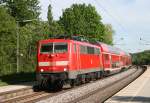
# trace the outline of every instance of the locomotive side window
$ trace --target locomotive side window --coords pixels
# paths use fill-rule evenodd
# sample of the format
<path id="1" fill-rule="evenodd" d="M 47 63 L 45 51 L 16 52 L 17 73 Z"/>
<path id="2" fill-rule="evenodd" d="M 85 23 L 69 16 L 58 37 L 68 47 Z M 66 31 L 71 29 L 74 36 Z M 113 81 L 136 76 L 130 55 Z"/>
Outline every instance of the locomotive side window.
<path id="1" fill-rule="evenodd" d="M 76 44 L 74 44 L 74 54 L 76 51 Z"/>
<path id="2" fill-rule="evenodd" d="M 82 46 L 81 44 L 80 49 L 80 53 L 83 54 L 87 54 L 87 47 L 86 46 Z"/>
<path id="3" fill-rule="evenodd" d="M 53 51 L 53 43 L 49 43 L 47 44 L 42 44 L 41 48 L 40 52 L 41 50 L 41 53 L 52 53 Z"/>
<path id="4" fill-rule="evenodd" d="M 93 53 L 99 55 L 100 54 L 100 50 L 97 48 L 95 48 L 94 51 L 96 53 Z"/>
<path id="5" fill-rule="evenodd" d="M 94 54 L 94 47 L 89 47 L 88 45 L 87 50 L 88 54 Z"/>
<path id="6" fill-rule="evenodd" d="M 85 54 L 98 54 L 96 55 L 100 54 L 100 50 L 97 48 L 92 47 L 88 46 L 82 46 L 81 44 L 80 49 L 80 53 Z"/>

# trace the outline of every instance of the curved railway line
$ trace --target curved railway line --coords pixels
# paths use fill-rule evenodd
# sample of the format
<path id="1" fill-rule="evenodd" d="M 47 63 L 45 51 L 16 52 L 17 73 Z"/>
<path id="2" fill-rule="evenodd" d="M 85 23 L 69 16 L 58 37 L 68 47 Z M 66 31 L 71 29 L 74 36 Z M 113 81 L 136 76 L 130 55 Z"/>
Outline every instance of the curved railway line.
<path id="1" fill-rule="evenodd" d="M 72 101 L 69 103 L 102 103 L 109 98 L 119 91 L 125 87 L 133 81 L 142 74 L 145 70 L 144 68 L 142 69 L 138 69 L 132 73 L 127 76 L 124 77 L 118 80 L 117 80 L 114 82 L 110 84 L 105 86 L 105 87 L 100 88 L 95 91 L 94 91 L 89 94 L 85 95 L 82 97 Z"/>
<path id="2" fill-rule="evenodd" d="M 114 94 L 127 85 L 135 79 L 140 75 L 141 75 L 144 69 L 134 69 L 130 70 L 130 69 L 126 71 L 121 73 L 118 73 L 117 75 L 113 75 L 105 78 L 103 79 L 98 80 L 91 83 L 88 83 L 72 88 L 73 89 L 69 88 L 64 89 L 61 91 L 56 92 L 44 91 L 34 92 L 32 88 L 27 88 L 13 91 L 0 94 L 0 102 L 5 103 L 31 103 L 38 102 L 38 101 L 50 103 L 53 101 L 61 103 L 66 102 L 70 103 L 74 103 L 78 102 L 80 103 L 87 102 L 91 103 L 94 102 L 94 103 L 98 102 L 102 102 L 104 101 Z M 88 88 L 93 88 L 87 85 L 97 85 L 93 90 L 89 89 L 88 91 Z M 127 74 L 120 78 L 119 78 L 122 73 L 122 75 L 126 73 L 125 72 L 128 72 Z M 80 93 L 80 92 L 84 92 L 85 93 Z M 98 95 L 98 99 L 96 99 L 97 97 Z M 118 75 L 118 77 L 116 76 Z M 100 86 L 99 84 L 100 82 Z M 79 95 L 80 94 L 82 95 Z M 69 97 L 70 96 L 72 97 Z"/>

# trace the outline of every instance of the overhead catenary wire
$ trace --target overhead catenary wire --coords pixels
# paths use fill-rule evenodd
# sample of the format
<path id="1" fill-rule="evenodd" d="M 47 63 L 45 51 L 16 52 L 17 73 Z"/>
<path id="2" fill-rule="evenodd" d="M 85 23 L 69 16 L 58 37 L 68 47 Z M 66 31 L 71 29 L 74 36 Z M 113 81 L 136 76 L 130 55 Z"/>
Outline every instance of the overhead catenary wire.
<path id="1" fill-rule="evenodd" d="M 119 22 L 117 18 L 116 20 L 116 16 L 115 18 L 107 9 L 104 9 L 106 8 L 102 5 L 101 4 L 98 0 L 94 0 L 96 4 L 97 4 L 99 8 L 103 9 L 104 12 L 115 21 L 118 26 L 120 26 L 121 29 L 126 33 L 127 33 L 127 31 L 123 24 L 121 22 L 120 24 L 120 20 Z M 119 16 L 118 15 L 118 17 L 119 17 Z"/>

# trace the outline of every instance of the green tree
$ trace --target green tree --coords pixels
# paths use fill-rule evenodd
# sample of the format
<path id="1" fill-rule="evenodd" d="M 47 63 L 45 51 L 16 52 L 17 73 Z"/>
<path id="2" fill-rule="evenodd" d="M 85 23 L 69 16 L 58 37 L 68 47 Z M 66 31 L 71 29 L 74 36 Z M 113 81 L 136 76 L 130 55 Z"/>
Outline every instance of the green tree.
<path id="1" fill-rule="evenodd" d="M 40 11 L 39 13 L 40 8 L 39 5 L 39 1 L 37 0 L 8 0 L 6 1 L 7 5 L 7 6 L 9 9 L 10 14 L 17 20 L 15 21 L 20 21 L 32 19 L 38 19 L 39 17 Z M 29 22 L 23 23 L 25 22 L 19 22 L 21 26 L 27 23 Z"/>
<path id="2" fill-rule="evenodd" d="M 21 26 L 19 30 L 20 38 L 20 55 L 21 53 L 20 58 L 20 71 L 24 72 L 33 71 L 35 70 L 36 66 L 36 58 L 37 46 L 37 42 L 40 40 L 44 39 L 48 39 L 48 37 L 49 27 L 47 22 L 39 21 L 37 22 L 35 22 L 31 24 L 28 24 L 22 27 Z"/>
<path id="3" fill-rule="evenodd" d="M 15 70 L 11 70 L 15 67 L 16 67 L 16 40 L 16 26 L 15 19 L 8 14 L 6 9 L 4 7 L 0 7 L 0 74 L 3 75 L 1 74 L 5 74 L 16 71 Z"/>
<path id="4" fill-rule="evenodd" d="M 113 36 L 114 30 L 112 29 L 112 25 L 110 24 L 105 24 L 105 29 L 104 42 L 108 44 L 111 44 L 112 46 L 113 40 Z"/>
<path id="5" fill-rule="evenodd" d="M 47 15 L 49 26 L 52 26 L 53 22 L 52 9 L 51 5 L 48 6 L 48 11 Z"/>
<path id="6" fill-rule="evenodd" d="M 102 22 L 101 21 L 101 17 L 97 12 L 95 8 L 94 6 L 93 8 L 93 6 L 89 4 L 90 5 L 80 4 L 73 4 L 71 7 L 64 10 L 63 13 L 62 17 L 60 17 L 59 23 L 64 26 L 65 33 L 70 35 L 75 34 L 81 34 L 89 37 L 93 37 L 101 41 L 103 41 L 103 37 L 105 29 L 105 28 Z"/>
<path id="7" fill-rule="evenodd" d="M 48 11 L 47 16 L 48 14 L 47 19 L 48 17 L 49 31 L 49 36 L 55 35 L 58 34 L 64 34 L 63 26 L 60 25 L 57 21 L 53 20 L 52 9 L 51 5 L 48 6 Z"/>
<path id="8" fill-rule="evenodd" d="M 133 64 L 138 65 L 150 65 L 150 50 L 148 50 L 141 52 L 132 54 L 132 60 Z"/>

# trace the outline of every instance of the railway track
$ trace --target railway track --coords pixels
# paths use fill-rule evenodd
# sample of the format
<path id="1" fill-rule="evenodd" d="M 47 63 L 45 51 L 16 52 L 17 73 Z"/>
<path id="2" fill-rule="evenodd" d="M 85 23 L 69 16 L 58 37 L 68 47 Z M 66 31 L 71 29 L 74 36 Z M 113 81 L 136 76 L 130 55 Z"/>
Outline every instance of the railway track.
<path id="1" fill-rule="evenodd" d="M 18 97 L 21 95 L 24 95 L 32 93 L 33 91 L 32 87 L 26 87 L 28 88 L 19 89 L 11 91 L 7 91 L 7 92 L 0 93 L 0 102 L 5 102 L 3 101 L 7 100 L 11 98 Z"/>
<path id="2" fill-rule="evenodd" d="M 29 103 L 33 102 L 31 103 L 37 102 L 41 100 L 50 99 L 48 98 L 53 99 L 54 99 L 55 103 L 56 101 L 57 103 L 57 99 L 55 102 L 55 99 L 55 98 L 60 99 L 61 99 L 61 97 L 59 98 L 60 95 L 64 95 L 71 91 L 73 91 L 73 94 L 70 95 L 70 96 L 74 94 L 77 92 L 75 91 L 79 89 L 80 93 L 81 92 L 80 88 L 83 88 L 91 84 L 92 83 L 86 83 L 88 84 L 84 84 L 80 86 L 78 86 L 72 89 L 70 88 L 63 89 L 63 90 L 58 92 L 46 91 L 34 92 L 32 88 L 33 87 L 18 90 L 5 93 L 6 94 L 0 94 L 0 103 L 2 102 L 3 103 Z M 68 102 L 81 102 L 81 103 L 83 102 L 92 100 L 93 97 L 95 100 L 95 97 L 93 95 L 101 92 L 102 94 L 102 90 L 107 90 L 107 88 L 111 87 L 109 83 L 106 85 L 100 85 L 103 87 L 98 87 L 100 88 L 94 90 L 89 93 L 83 95 L 77 98 L 75 95 L 76 98 L 70 97 L 73 99 L 71 100 L 66 101 Z M 125 79 L 128 76 L 132 74 L 136 73 L 136 71 L 132 71 L 132 73 L 130 73 L 125 77 L 120 80 L 116 81 L 110 84 L 113 85 L 119 83 L 120 81 Z M 107 77 L 103 79 L 99 80 L 99 81 L 103 82 L 104 80 L 105 82 L 109 80 L 106 80 L 112 77 L 116 75 L 113 75 L 113 76 Z M 104 93 L 103 91 L 103 95 L 109 95 L 104 97 L 110 97 L 110 94 L 106 94 L 106 92 Z M 64 101 L 60 100 L 59 102 L 61 103 L 66 102 L 65 99 L 67 98 L 63 98 Z M 51 101 L 46 101 L 49 103 L 51 103 Z M 92 82 L 94 83 L 98 82 L 96 81 Z M 122 85 L 124 83 L 123 81 Z M 91 99 L 87 99 L 90 98 L 91 98 Z M 110 89 L 109 90 L 110 92 Z"/>
<path id="3" fill-rule="evenodd" d="M 34 92 L 32 88 L 24 88 L 26 89 L 21 89 L 13 91 L 9 92 L 11 93 L 7 92 L 2 94 L 0 94 L 1 99 L 0 97 L 0 103 L 33 103 L 47 98 L 50 97 L 57 95 L 61 93 L 67 92 L 67 88 L 66 90 L 58 91 L 60 92 L 52 91 L 44 91 Z"/>

